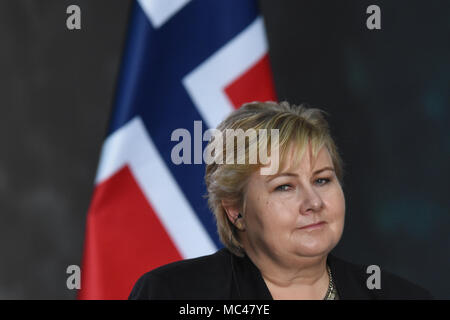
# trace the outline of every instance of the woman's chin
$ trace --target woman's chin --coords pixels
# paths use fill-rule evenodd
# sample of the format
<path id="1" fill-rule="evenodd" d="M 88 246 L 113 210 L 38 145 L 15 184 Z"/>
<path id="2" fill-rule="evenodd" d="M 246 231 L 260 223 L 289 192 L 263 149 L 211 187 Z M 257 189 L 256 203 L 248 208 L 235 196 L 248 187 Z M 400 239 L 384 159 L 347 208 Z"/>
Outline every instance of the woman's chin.
<path id="1" fill-rule="evenodd" d="M 297 246 L 295 251 L 299 256 L 308 257 L 314 257 L 321 256 L 325 255 L 329 253 L 333 247 L 331 243 L 327 241 L 311 241 L 313 242 L 307 243 L 303 242 L 302 244 Z"/>

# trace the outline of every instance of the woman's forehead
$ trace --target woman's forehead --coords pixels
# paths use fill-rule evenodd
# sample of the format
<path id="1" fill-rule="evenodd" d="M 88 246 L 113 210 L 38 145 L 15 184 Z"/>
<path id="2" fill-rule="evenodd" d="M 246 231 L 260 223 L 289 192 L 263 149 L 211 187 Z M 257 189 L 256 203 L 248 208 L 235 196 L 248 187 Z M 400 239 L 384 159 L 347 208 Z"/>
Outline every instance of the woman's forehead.
<path id="1" fill-rule="evenodd" d="M 273 176 L 279 175 L 283 173 L 290 172 L 299 172 L 312 173 L 321 168 L 326 167 L 330 167 L 334 169 L 334 167 L 331 156 L 327 148 L 324 145 L 317 153 L 315 158 L 311 148 L 305 148 L 302 150 L 299 149 L 301 148 L 291 147 L 287 150 L 283 159 L 279 158 L 280 164 L 277 172 Z M 267 176 L 260 174 L 260 170 L 256 170 L 255 174 L 259 175 L 266 180 Z M 270 167 L 270 163 L 262 167 Z"/>
<path id="2" fill-rule="evenodd" d="M 323 146 L 318 150 L 316 156 L 314 156 L 313 151 L 311 145 L 307 147 L 301 148 L 297 146 L 290 146 L 286 153 L 284 157 L 280 158 L 281 165 L 280 166 L 280 171 L 290 170 L 294 170 L 300 168 L 305 169 L 310 168 L 312 171 L 315 167 L 323 165 L 332 165 L 332 160 L 327 148 Z"/>

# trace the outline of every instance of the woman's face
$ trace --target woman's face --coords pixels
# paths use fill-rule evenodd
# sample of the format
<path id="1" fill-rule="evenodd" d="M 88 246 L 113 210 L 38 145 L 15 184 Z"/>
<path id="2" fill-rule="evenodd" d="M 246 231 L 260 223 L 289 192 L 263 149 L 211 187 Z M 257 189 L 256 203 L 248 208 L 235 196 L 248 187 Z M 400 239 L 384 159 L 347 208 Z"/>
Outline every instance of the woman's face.
<path id="1" fill-rule="evenodd" d="M 337 244 L 341 237 L 344 225 L 345 209 L 345 201 L 343 191 L 335 173 L 331 157 L 327 149 L 323 146 L 314 163 L 308 148 L 305 152 L 298 168 L 285 169 L 274 176 L 261 175 L 259 170 L 252 174 L 248 182 L 246 193 L 245 231 L 243 233 L 245 250 L 252 250 L 258 254 L 263 253 L 275 259 L 289 259 L 299 257 L 314 257 L 328 254 Z"/>

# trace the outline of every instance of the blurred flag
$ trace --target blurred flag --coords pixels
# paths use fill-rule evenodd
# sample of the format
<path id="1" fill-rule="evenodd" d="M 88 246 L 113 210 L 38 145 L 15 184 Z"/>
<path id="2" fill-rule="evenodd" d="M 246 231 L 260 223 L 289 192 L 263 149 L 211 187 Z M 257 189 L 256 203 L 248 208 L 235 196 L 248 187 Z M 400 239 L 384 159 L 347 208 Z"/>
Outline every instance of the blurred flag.
<path id="1" fill-rule="evenodd" d="M 140 0 L 133 3 L 126 43 L 109 131 L 103 146 L 95 184 L 95 189 L 87 218 L 82 270 L 82 282 L 78 299 L 126 299 L 139 275 L 169 262 L 213 253 L 221 247 L 212 213 L 208 209 L 206 200 L 202 197 L 206 192 L 204 181 L 205 164 L 194 164 L 194 146 L 204 148 L 201 138 L 204 131 L 215 126 L 235 108 L 246 102 L 276 100 L 267 53 L 268 49 L 263 20 L 257 9 L 256 0 Z M 192 151 L 192 164 L 175 165 L 171 159 L 172 148 L 180 142 L 171 140 L 172 131 L 179 128 L 187 129 L 191 133 Z M 195 120 L 202 120 L 202 133 L 194 132 Z"/>

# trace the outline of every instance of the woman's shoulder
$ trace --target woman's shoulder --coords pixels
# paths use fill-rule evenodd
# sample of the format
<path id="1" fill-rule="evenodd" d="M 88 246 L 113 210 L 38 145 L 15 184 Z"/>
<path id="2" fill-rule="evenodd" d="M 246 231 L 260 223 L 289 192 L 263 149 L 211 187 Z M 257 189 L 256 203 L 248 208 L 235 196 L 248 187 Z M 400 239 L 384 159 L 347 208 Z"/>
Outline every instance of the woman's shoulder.
<path id="1" fill-rule="evenodd" d="M 231 277 L 230 265 L 231 254 L 227 249 L 222 249 L 213 254 L 174 262 L 161 266 L 142 275 L 135 284 L 128 298 L 133 300 L 148 299 L 189 299 L 204 298 L 206 292 L 210 293 L 211 299 L 221 299 L 225 292 L 227 280 Z"/>
<path id="2" fill-rule="evenodd" d="M 330 254 L 328 261 L 333 272 L 333 276 L 335 279 L 336 285 L 341 294 L 342 298 L 351 299 L 434 299 L 429 291 L 414 283 L 383 268 L 382 266 L 357 264 L 335 256 Z"/>

